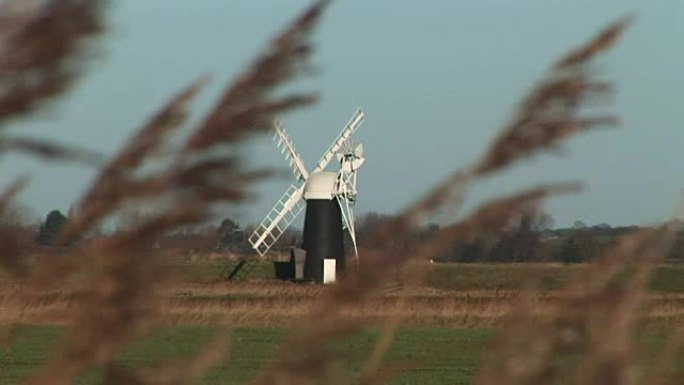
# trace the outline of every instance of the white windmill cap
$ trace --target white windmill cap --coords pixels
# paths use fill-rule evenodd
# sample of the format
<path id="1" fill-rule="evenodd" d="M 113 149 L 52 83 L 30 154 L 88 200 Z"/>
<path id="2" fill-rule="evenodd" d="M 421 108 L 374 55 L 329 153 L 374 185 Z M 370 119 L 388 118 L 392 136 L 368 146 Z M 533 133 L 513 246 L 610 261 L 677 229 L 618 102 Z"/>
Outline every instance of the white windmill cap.
<path id="1" fill-rule="evenodd" d="M 315 172 L 308 176 L 304 190 L 304 199 L 308 200 L 311 199 L 315 199 L 328 200 L 333 199 L 333 192 L 335 191 L 336 177 L 336 172 Z"/>

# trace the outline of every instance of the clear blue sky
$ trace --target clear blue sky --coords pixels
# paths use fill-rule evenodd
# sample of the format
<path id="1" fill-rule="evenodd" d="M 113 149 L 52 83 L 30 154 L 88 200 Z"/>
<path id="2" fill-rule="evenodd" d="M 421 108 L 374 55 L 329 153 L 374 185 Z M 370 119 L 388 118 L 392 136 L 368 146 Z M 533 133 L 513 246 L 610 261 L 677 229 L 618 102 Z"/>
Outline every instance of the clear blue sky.
<path id="1" fill-rule="evenodd" d="M 588 182 L 582 194 L 552 199 L 546 207 L 559 226 L 582 220 L 587 223 L 640 224 L 666 219 L 675 206 L 684 182 L 684 111 L 683 104 L 684 71 L 684 2 L 677 0 L 575 0 L 571 1 L 549 0 L 347 0 L 333 2 L 317 32 L 314 62 L 321 72 L 299 85 L 321 92 L 322 99 L 315 107 L 285 116 L 283 120 L 308 165 L 313 164 L 359 104 L 368 115 L 356 138 L 364 142 L 368 161 L 359 174 L 359 211 L 397 212 L 454 169 L 470 163 L 510 115 L 518 100 L 558 55 L 584 41 L 609 22 L 634 11 L 639 16 L 622 41 L 600 64 L 604 75 L 619 86 L 614 106 L 624 120 L 623 128 L 592 133 L 570 141 L 562 156 L 543 156 L 478 185 L 471 193 L 472 203 L 536 183 L 579 179 Z M 10 130 L 81 145 L 110 154 L 173 92 L 206 71 L 215 77 L 196 104 L 199 111 L 207 107 L 221 89 L 264 45 L 268 38 L 310 2 L 299 0 L 143 0 L 112 0 L 111 33 L 102 43 L 104 56 L 95 61 L 89 73 L 67 97 L 35 117 L 15 123 Z M 28 171 L 35 180 L 20 199 L 42 217 L 51 208 L 67 210 L 95 174 L 89 167 L 39 162 L 19 156 L 8 156 L 0 164 L 0 185 L 6 185 L 14 176 Z M 279 178 L 254 187 L 259 199 L 232 212 L 243 222 L 258 222 L 291 181 Z M 268 136 L 257 140 L 247 152 L 255 166 L 281 167 L 286 165 Z"/>

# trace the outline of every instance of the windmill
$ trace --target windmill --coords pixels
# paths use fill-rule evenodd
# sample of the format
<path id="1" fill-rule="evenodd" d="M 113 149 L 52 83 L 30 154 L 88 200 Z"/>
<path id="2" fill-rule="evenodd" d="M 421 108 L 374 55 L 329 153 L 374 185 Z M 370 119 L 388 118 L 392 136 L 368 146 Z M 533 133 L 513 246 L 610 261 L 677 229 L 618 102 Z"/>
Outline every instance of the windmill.
<path id="1" fill-rule="evenodd" d="M 349 233 L 355 255 L 358 261 L 353 209 L 357 194 L 356 185 L 358 169 L 364 164 L 363 145 L 352 142 L 351 137 L 363 121 L 365 114 L 358 108 L 342 131 L 321 158 L 311 172 L 307 170 L 293 143 L 279 122 L 274 123 L 275 134 L 274 139 L 290 165 L 297 181 L 289 187 L 249 238 L 250 245 L 263 257 L 306 206 L 302 248 L 306 252 L 303 268 L 303 278 L 320 282 L 324 281 L 324 269 L 328 270 L 328 266 L 334 266 L 334 274 L 344 273 L 346 265 L 344 245 L 344 230 Z M 338 171 L 326 171 L 326 167 L 336 158 L 340 165 Z"/>

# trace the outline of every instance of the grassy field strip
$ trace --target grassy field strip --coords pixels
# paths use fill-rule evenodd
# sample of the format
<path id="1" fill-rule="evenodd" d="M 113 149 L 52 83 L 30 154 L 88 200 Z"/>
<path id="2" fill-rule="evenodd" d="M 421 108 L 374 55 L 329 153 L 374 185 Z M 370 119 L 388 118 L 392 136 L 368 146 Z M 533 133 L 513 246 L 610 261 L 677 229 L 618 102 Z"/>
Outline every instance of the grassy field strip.
<path id="1" fill-rule="evenodd" d="M 416 366 L 392 382 L 396 384 L 467 384 L 476 372 L 483 353 L 494 336 L 494 332 L 490 330 L 466 329 L 405 329 L 400 331 L 387 357 L 387 361 L 413 361 Z M 237 329 L 231 336 L 232 359 L 210 372 L 203 381 L 207 384 L 242 384 L 254 376 L 286 333 L 285 329 L 263 328 L 259 329 Z M 61 331 L 59 327 L 28 325 L 23 325 L 11 331 L 14 335 L 13 342 L 0 357 L 0 384 L 17 384 L 49 357 L 50 353 L 59 342 Z M 131 368 L 138 368 L 154 364 L 161 360 L 186 357 L 196 351 L 213 336 L 213 329 L 205 327 L 174 327 L 159 332 L 130 347 L 120 358 L 121 365 Z M 359 371 L 378 333 L 368 331 L 343 342 L 335 348 L 341 350 L 348 359 L 344 364 L 346 370 Z M 97 382 L 97 373 L 88 373 L 78 383 L 87 384 Z"/>
<path id="2" fill-rule="evenodd" d="M 398 333 L 386 357 L 386 362 L 411 362 L 411 368 L 389 383 L 394 384 L 456 385 L 469 384 L 494 341 L 497 332 L 489 329 L 402 328 Z M 20 325 L 1 329 L 4 344 L 0 354 L 0 384 L 7 385 L 18 384 L 50 357 L 59 346 L 62 329 L 55 326 Z M 242 384 L 248 382 L 268 360 L 274 350 L 287 334 L 287 330 L 282 328 L 238 328 L 231 333 L 228 343 L 232 350 L 230 358 L 209 372 L 203 379 L 203 384 Z M 118 360 L 121 366 L 132 369 L 139 369 L 161 364 L 166 360 L 176 360 L 191 356 L 215 336 L 215 328 L 199 326 L 176 326 L 161 330 L 128 347 Z M 362 367 L 377 336 L 377 332 L 367 331 L 344 340 L 333 347 L 341 354 L 343 371 L 356 374 Z M 663 329 L 654 329 L 644 335 L 641 341 L 643 348 L 647 350 L 662 346 L 669 334 Z M 98 371 L 88 371 L 76 383 L 83 385 L 97 384 L 100 379 Z M 680 356 L 677 362 L 684 362 L 684 356 Z"/>
<path id="3" fill-rule="evenodd" d="M 575 275 L 580 274 L 584 269 L 591 268 L 591 264 L 528 263 L 435 263 L 428 266 L 429 271 L 426 278 L 426 286 L 442 290 L 518 290 L 530 284 L 534 284 L 539 290 L 558 290 Z M 177 263 L 170 266 L 181 275 L 188 282 L 205 283 L 219 279 L 230 263 L 225 261 L 198 261 Z M 661 292 L 672 292 L 684 293 L 684 265 L 672 264 L 662 264 L 656 268 L 650 289 Z M 273 265 L 268 262 L 255 262 L 256 267 L 250 275 L 250 279 L 274 279 Z"/>

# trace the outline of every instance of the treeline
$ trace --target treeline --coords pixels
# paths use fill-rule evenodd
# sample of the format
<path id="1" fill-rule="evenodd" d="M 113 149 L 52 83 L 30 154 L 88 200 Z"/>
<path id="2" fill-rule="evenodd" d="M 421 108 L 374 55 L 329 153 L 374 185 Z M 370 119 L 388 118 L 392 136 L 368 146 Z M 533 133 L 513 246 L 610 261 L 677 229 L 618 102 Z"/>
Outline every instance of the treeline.
<path id="1" fill-rule="evenodd" d="M 578 263 L 591 261 L 616 242 L 621 236 L 641 228 L 637 226 L 612 226 L 605 223 L 589 226 L 578 220 L 569 228 L 552 228 L 553 220 L 548 214 L 530 213 L 523 216 L 519 222 L 511 224 L 503 233 L 491 234 L 484 233 L 470 239 L 455 243 L 446 249 L 435 261 L 440 262 L 457 262 L 462 263 L 477 262 L 481 263 L 494 262 L 551 262 Z M 358 218 L 357 223 L 357 232 L 360 245 L 382 222 L 390 220 L 391 216 L 371 212 Z M 405 248 L 429 239 L 431 233 L 441 228 L 436 224 L 430 224 L 418 229 L 413 236 L 395 240 L 397 247 Z M 675 245 L 668 256 L 669 261 L 684 261 L 684 230 L 676 235 Z"/>
<path id="2" fill-rule="evenodd" d="M 436 262 L 549 262 L 580 263 L 592 260 L 608 247 L 615 243 L 620 236 L 639 229 L 638 226 L 612 226 L 606 223 L 590 226 L 578 221 L 568 228 L 552 228 L 553 220 L 548 214 L 529 213 L 502 233 L 492 234 L 483 233 L 471 239 L 455 243 L 449 247 L 437 258 Z M 175 249 L 180 253 L 227 253 L 245 256 L 254 254 L 248 239 L 256 225 L 243 226 L 228 216 L 219 223 L 185 228 L 160 238 L 149 247 Z M 13 229 L 13 236 L 26 242 L 32 242 L 38 247 L 66 247 L 71 246 L 58 244 L 60 230 L 68 221 L 68 215 L 58 210 L 51 210 L 40 223 L 33 223 L 16 213 L 6 213 L 0 220 L 0 226 Z M 391 219 L 390 215 L 369 212 L 356 218 L 356 230 L 358 243 L 362 247 L 374 231 Z M 416 230 L 414 234 L 393 240 L 389 248 L 409 249 L 428 239 L 433 232 L 439 229 L 439 225 L 429 224 Z M 272 249 L 274 252 L 287 253 L 291 247 L 301 245 L 301 229 L 291 227 L 278 240 Z M 684 232 L 680 232 L 667 259 L 684 261 Z M 120 220 L 112 231 L 124 231 L 133 227 L 138 218 L 136 214 Z M 90 238 L 96 238 L 99 234 L 93 233 Z"/>
<path id="3" fill-rule="evenodd" d="M 243 228 L 239 223 L 228 216 L 216 224 L 210 224 L 186 227 L 159 237 L 148 247 L 168 249 L 177 252 L 180 257 L 188 254 L 225 253 L 244 255 L 254 254 L 248 239 L 257 225 L 249 225 Z M 17 209 L 4 212 L 0 218 L 0 227 L 13 235 L 15 240 L 25 245 L 32 244 L 38 249 L 56 251 L 60 249 L 78 246 L 70 244 L 63 244 L 60 240 L 60 233 L 69 221 L 69 214 L 58 210 L 52 210 L 40 221 L 32 220 L 28 215 Z M 83 242 L 87 242 L 96 239 L 106 233 L 125 232 L 135 228 L 137 223 L 145 219 L 139 212 L 133 212 L 119 218 L 110 225 L 108 230 L 94 231 L 84 237 Z M 286 231 L 278 240 L 272 249 L 276 251 L 288 251 L 292 245 L 298 245 L 301 241 L 301 231 L 293 228 Z"/>

